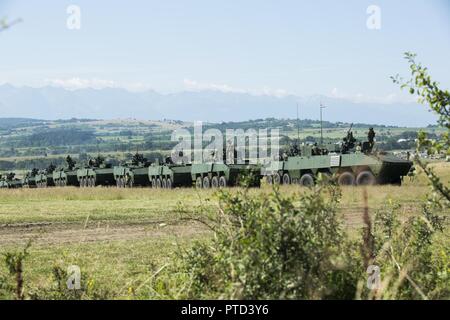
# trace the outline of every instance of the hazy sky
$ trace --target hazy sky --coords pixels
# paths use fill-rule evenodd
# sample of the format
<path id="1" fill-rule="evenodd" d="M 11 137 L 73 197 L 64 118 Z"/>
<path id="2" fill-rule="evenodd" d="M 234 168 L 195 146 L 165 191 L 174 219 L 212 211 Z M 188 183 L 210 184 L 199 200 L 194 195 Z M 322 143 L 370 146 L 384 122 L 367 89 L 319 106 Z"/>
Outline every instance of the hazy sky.
<path id="1" fill-rule="evenodd" d="M 397 98 L 398 88 L 389 81 L 389 75 L 408 72 L 402 56 L 404 51 L 415 51 L 422 62 L 430 67 L 431 74 L 445 86 L 450 87 L 450 0 L 376 1 L 353 0 L 339 1 L 188 1 L 134 1 L 89 0 L 58 1 L 50 0 L 30 1 L 20 0 L 8 1 L 0 0 L 0 17 L 22 18 L 23 22 L 0 34 L 0 83 L 39 86 L 50 84 L 74 88 L 89 86 L 95 87 L 118 86 L 135 90 L 149 88 L 164 92 L 203 89 L 282 95 L 288 93 L 303 95 L 318 94 L 364 98 L 383 101 Z M 81 8 L 81 30 L 71 30 L 66 27 L 67 7 L 72 4 Z M 369 30 L 365 24 L 369 16 L 366 11 L 369 5 L 377 5 L 381 10 L 381 30 Z"/>

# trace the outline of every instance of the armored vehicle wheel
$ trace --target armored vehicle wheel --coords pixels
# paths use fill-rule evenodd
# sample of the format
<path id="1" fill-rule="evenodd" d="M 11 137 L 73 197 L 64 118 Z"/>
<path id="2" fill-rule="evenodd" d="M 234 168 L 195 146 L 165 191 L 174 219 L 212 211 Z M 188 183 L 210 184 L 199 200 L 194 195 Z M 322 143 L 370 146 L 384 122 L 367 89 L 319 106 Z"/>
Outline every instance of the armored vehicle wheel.
<path id="1" fill-rule="evenodd" d="M 300 179 L 299 184 L 302 186 L 307 187 L 311 187 L 315 184 L 313 175 L 309 173 L 305 173 Z"/>
<path id="2" fill-rule="evenodd" d="M 280 184 L 281 180 L 281 177 L 279 173 L 275 173 L 273 177 L 273 183 L 276 184 Z"/>
<path id="3" fill-rule="evenodd" d="M 376 180 L 372 172 L 368 171 L 363 171 L 359 173 L 356 179 L 356 184 L 359 185 L 374 185 L 376 181 Z"/>
<path id="4" fill-rule="evenodd" d="M 154 177 L 151 181 L 151 186 L 152 188 L 156 188 L 156 180 Z"/>
<path id="5" fill-rule="evenodd" d="M 285 173 L 283 176 L 283 184 L 285 185 L 289 185 L 291 183 L 291 179 L 288 173 Z"/>
<path id="6" fill-rule="evenodd" d="M 162 187 L 162 184 L 160 178 L 157 178 L 156 181 L 156 188 L 158 188 L 158 189 Z"/>
<path id="7" fill-rule="evenodd" d="M 203 186 L 203 181 L 201 177 L 197 177 L 196 182 L 196 187 L 198 188 L 202 188 Z"/>
<path id="8" fill-rule="evenodd" d="M 173 185 L 171 179 L 169 178 L 167 178 L 166 184 L 166 188 L 168 189 L 172 189 Z"/>
<path id="9" fill-rule="evenodd" d="M 219 180 L 217 176 L 214 176 L 211 180 L 211 187 L 214 188 L 218 188 L 219 186 Z"/>
<path id="10" fill-rule="evenodd" d="M 88 187 L 93 187 L 93 182 L 92 184 L 93 180 L 92 182 L 92 177 L 88 177 L 87 180 L 88 178 L 87 182 L 88 180 Z"/>
<path id="11" fill-rule="evenodd" d="M 80 178 L 79 183 L 79 187 L 82 188 L 83 186 L 83 182 L 84 184 L 83 179 L 84 178 Z"/>
<path id="12" fill-rule="evenodd" d="M 120 177 L 117 177 L 116 180 L 116 187 L 119 188 L 120 188 Z"/>
<path id="13" fill-rule="evenodd" d="M 207 189 L 211 187 L 211 185 L 210 180 L 208 176 L 205 176 L 203 179 L 203 188 Z"/>
<path id="14" fill-rule="evenodd" d="M 62 187 L 66 187 L 67 185 L 67 181 L 68 180 L 64 179 L 60 182 L 63 183 L 61 185 Z"/>
<path id="15" fill-rule="evenodd" d="M 134 184 L 134 182 L 133 178 L 129 178 L 128 183 L 129 184 L 127 184 L 129 188 L 133 188 Z"/>
<path id="16" fill-rule="evenodd" d="M 342 186 L 347 186 L 354 185 L 355 183 L 355 178 L 352 172 L 344 172 L 340 174 L 338 180 L 338 184 Z"/>
<path id="17" fill-rule="evenodd" d="M 266 176 L 266 180 L 269 185 L 272 185 L 273 183 L 273 177 L 271 175 L 267 175 L 269 176 Z"/>
<path id="18" fill-rule="evenodd" d="M 221 188 L 225 188 L 227 185 L 227 181 L 225 176 L 221 176 L 219 179 L 219 187 Z"/>
<path id="19" fill-rule="evenodd" d="M 167 182 L 166 178 L 163 178 L 162 181 L 162 188 L 165 189 L 167 188 Z"/>

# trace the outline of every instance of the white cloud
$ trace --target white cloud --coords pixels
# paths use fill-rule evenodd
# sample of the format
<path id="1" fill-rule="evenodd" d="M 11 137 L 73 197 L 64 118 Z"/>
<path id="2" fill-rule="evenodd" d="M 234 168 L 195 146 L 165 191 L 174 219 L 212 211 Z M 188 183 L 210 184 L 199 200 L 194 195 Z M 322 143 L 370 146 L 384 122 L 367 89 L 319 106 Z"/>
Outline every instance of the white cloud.
<path id="1" fill-rule="evenodd" d="M 385 104 L 404 103 L 408 103 L 417 101 L 413 96 L 407 94 L 401 93 L 399 94 L 393 93 L 383 96 L 372 96 L 361 93 L 351 94 L 343 93 L 338 90 L 338 88 L 333 88 L 331 91 L 331 97 L 336 98 L 348 100 L 355 103 L 372 103 Z"/>
<path id="2" fill-rule="evenodd" d="M 62 79 L 48 79 L 45 81 L 47 85 L 58 87 L 61 87 L 67 90 L 76 90 L 90 88 L 95 89 L 116 88 L 120 88 L 125 89 L 129 91 L 136 92 L 140 92 L 152 89 L 150 86 L 143 83 L 138 82 L 134 83 L 120 83 L 113 80 L 108 80 L 95 78 L 91 79 L 85 79 L 77 77 Z"/>
<path id="3" fill-rule="evenodd" d="M 98 89 L 111 88 L 115 88 L 119 86 L 115 82 L 111 80 L 97 79 L 85 79 L 74 77 L 75 78 L 61 79 L 47 79 L 46 82 L 47 84 L 52 86 L 61 87 L 68 90 L 75 90 L 89 88 Z"/>
<path id="4" fill-rule="evenodd" d="M 286 90 L 282 89 L 272 89 L 264 86 L 262 90 L 252 90 L 233 87 L 226 84 L 204 83 L 199 82 L 195 80 L 188 79 L 184 79 L 183 82 L 184 88 L 189 91 L 204 91 L 208 90 L 217 91 L 225 93 L 239 93 L 257 95 L 263 95 L 270 96 L 281 97 L 285 96 L 289 94 Z"/>

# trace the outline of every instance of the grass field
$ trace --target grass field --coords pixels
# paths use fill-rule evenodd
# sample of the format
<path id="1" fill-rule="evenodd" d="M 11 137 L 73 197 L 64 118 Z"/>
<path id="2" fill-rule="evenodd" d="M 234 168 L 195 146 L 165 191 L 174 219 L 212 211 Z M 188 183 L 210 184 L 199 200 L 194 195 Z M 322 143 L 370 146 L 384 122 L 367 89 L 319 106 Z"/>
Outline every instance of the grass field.
<path id="1" fill-rule="evenodd" d="M 31 253 L 25 263 L 25 287 L 30 291 L 42 286 L 47 286 L 52 282 L 51 273 L 54 266 L 65 268 L 70 265 L 78 265 L 91 287 L 107 288 L 108 296 L 120 299 L 133 298 L 178 298 L 161 296 L 155 291 L 155 274 L 164 272 L 164 268 L 179 249 L 189 245 L 193 240 L 211 236 L 209 229 L 202 224 L 180 216 L 180 208 L 195 215 L 200 215 L 205 211 L 213 212 L 217 206 L 217 199 L 213 191 L 198 191 L 194 189 L 163 190 L 99 188 L 93 189 L 53 188 L 40 189 L 0 190 L 0 253 L 20 249 L 32 238 Z M 391 201 L 401 204 L 402 215 L 406 216 L 419 213 L 421 203 L 429 190 L 424 177 L 419 175 L 412 181 L 406 177 L 402 187 L 392 186 L 376 186 L 368 188 L 370 213 L 374 213 Z M 343 196 L 340 210 L 348 230 L 355 233 L 362 224 L 363 198 L 363 188 L 343 188 Z M 436 172 L 448 183 L 450 179 L 450 163 L 436 163 Z M 294 186 L 281 187 L 285 195 L 309 191 Z M 249 191 L 264 197 L 272 188 L 264 184 L 262 188 Z M 7 272 L 5 266 L 1 265 L 0 274 Z"/>

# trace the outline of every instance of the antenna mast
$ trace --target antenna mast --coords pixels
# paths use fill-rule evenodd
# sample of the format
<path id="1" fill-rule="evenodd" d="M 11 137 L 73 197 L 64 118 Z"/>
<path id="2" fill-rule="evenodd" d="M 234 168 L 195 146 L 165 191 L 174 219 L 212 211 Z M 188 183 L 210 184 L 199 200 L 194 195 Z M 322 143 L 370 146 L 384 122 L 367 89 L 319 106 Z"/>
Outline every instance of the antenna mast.
<path id="1" fill-rule="evenodd" d="M 322 146 L 323 144 L 323 131 L 322 114 L 322 110 L 327 107 L 322 104 L 322 102 L 320 102 L 320 126 L 321 142 Z"/>
<path id="2" fill-rule="evenodd" d="M 300 131 L 299 116 L 299 105 L 297 101 L 297 144 L 300 145 Z"/>

